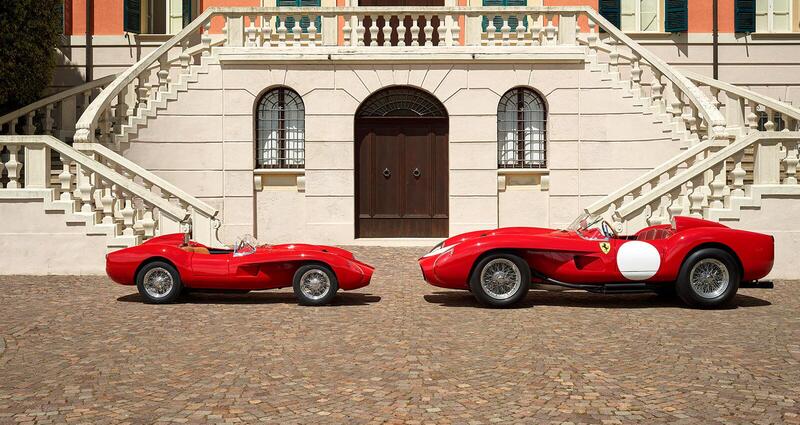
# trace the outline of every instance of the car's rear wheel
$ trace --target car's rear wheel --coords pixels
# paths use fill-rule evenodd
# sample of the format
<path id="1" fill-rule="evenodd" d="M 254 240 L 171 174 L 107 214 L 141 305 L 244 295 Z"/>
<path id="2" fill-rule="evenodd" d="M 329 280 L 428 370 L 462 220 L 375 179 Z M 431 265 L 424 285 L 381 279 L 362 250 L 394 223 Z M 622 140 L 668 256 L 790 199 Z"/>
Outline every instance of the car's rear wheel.
<path id="1" fill-rule="evenodd" d="M 338 289 L 338 281 L 332 270 L 327 266 L 320 264 L 309 264 L 300 267 L 294 274 L 293 283 L 293 287 L 295 295 L 301 305 L 315 306 L 324 305 L 330 303 L 335 296 Z"/>
<path id="2" fill-rule="evenodd" d="M 154 261 L 144 266 L 139 272 L 136 279 L 138 291 L 145 301 L 149 303 L 161 304 L 173 302 L 181 293 L 183 288 L 179 273 L 173 266 L 168 263 L 160 261 Z"/>
<path id="3" fill-rule="evenodd" d="M 728 303 L 735 297 L 740 281 L 739 269 L 735 260 L 728 252 L 715 248 L 706 248 L 693 253 L 686 259 L 681 267 L 676 285 L 677 294 L 685 303 L 693 307 L 709 308 L 722 306 Z"/>
<path id="4" fill-rule="evenodd" d="M 480 303 L 492 307 L 508 307 L 522 300 L 526 295 L 530 286 L 530 269 L 527 263 L 520 257 L 509 253 L 495 253 L 487 256 L 480 260 L 474 270 L 470 280 L 470 290 Z"/>

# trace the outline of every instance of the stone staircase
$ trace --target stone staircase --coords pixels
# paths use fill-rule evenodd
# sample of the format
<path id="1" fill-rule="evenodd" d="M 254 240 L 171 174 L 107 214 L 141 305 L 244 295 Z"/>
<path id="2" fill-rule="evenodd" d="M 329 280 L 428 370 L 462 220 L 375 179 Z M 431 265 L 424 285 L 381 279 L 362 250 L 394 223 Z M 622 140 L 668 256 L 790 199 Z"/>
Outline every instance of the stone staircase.
<path id="1" fill-rule="evenodd" d="M 635 230 L 649 224 L 666 223 L 675 215 L 689 215 L 723 221 L 737 221 L 742 210 L 759 208 L 762 199 L 772 196 L 799 197 L 800 191 L 796 176 L 800 135 L 800 110 L 747 90 L 674 68 L 621 32 L 590 7 L 570 7 L 346 8 L 210 8 L 167 42 L 118 75 L 73 88 L 1 117 L 0 160 L 0 199 L 42 198 L 45 212 L 63 214 L 65 225 L 83 226 L 87 235 L 104 235 L 108 251 L 137 244 L 150 237 L 180 230 L 181 225 L 190 226 L 194 239 L 209 245 L 219 245 L 216 234 L 218 211 L 119 154 L 125 145 L 133 142 L 137 133 L 201 79 L 216 60 L 215 49 L 222 47 L 242 48 L 247 54 L 296 54 L 304 51 L 327 58 L 332 48 L 347 52 L 368 52 L 395 48 L 460 52 L 464 50 L 574 48 L 583 51 L 586 65 L 601 82 L 616 90 L 681 148 L 678 154 L 586 208 L 587 212 L 606 215 L 620 231 Z M 369 15 L 417 16 L 429 23 L 431 15 L 439 16 L 439 27 L 429 25 L 398 29 L 429 40 L 418 46 L 377 46 L 378 34 L 392 34 L 387 22 L 381 29 Z M 318 16 L 327 28 L 343 21 L 343 40 L 317 33 L 313 25 L 304 32 L 298 24 L 306 15 L 312 23 Z M 480 22 L 483 16 L 501 16 L 504 24 L 498 29 L 491 18 L 485 31 L 475 24 L 467 40 L 479 40 L 472 46 L 462 46 L 460 22 Z M 510 28 L 509 21 L 523 14 L 531 25 Z M 213 19 L 225 21 L 221 36 L 211 32 Z M 439 46 L 428 45 L 434 32 L 438 35 Z M 785 125 L 779 130 L 774 123 L 779 113 Z M 289 17 L 295 18 L 293 28 L 284 27 Z M 60 161 L 50 163 L 51 154 Z"/>

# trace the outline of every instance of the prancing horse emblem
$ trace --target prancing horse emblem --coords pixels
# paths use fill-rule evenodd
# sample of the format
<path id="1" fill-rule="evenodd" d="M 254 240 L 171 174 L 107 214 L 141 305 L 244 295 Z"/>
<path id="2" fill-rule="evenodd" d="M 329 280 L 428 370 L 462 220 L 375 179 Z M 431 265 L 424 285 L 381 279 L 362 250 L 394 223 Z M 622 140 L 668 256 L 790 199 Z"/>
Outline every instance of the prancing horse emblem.
<path id="1" fill-rule="evenodd" d="M 611 248 L 611 247 L 610 243 L 606 242 L 602 242 L 598 245 L 600 245 L 600 248 L 603 253 L 604 254 L 608 254 Z"/>

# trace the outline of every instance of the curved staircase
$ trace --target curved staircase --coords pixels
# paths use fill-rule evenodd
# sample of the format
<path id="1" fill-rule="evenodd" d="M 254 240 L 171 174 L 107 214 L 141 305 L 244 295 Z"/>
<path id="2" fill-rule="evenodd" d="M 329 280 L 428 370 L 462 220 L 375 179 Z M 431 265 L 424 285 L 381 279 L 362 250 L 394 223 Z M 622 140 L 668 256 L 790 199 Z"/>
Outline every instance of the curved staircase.
<path id="1" fill-rule="evenodd" d="M 391 49 L 424 52 L 434 48 L 440 53 L 471 51 L 483 53 L 506 49 L 510 52 L 534 52 L 557 46 L 579 49 L 588 68 L 658 126 L 678 145 L 679 153 L 587 207 L 586 212 L 607 215 L 621 232 L 668 221 L 675 215 L 688 215 L 729 222 L 741 220 L 743 210 L 759 209 L 764 198 L 800 198 L 797 175 L 800 110 L 745 89 L 671 67 L 588 7 L 467 7 L 305 8 L 210 8 L 171 39 L 120 74 L 82 85 L 52 96 L 0 118 L 4 135 L 0 137 L 1 200 L 32 196 L 43 200 L 45 212 L 59 211 L 67 225 L 81 223 L 88 235 L 105 237 L 107 250 L 134 245 L 155 235 L 179 231 L 182 225 L 188 227 L 196 240 L 209 245 L 219 245 L 216 235 L 219 211 L 117 153 L 166 108 L 201 79 L 215 61 L 217 48 L 241 47 L 243 54 L 295 55 L 307 51 L 308 58 Z M 412 46 L 378 46 L 379 35 L 411 32 Z M 414 16 L 426 25 L 399 23 L 396 29 L 369 16 Z M 472 24 L 473 35 L 462 33 L 466 22 L 477 23 L 489 15 L 487 28 Z M 341 36 L 320 31 L 315 22 L 327 29 L 341 21 Z M 221 34 L 212 31 L 212 21 L 224 21 Z M 300 28 L 301 17 L 308 17 L 309 28 Z M 431 16 L 438 16 L 438 27 L 431 25 Z M 498 15 L 504 24 L 494 26 Z"/>

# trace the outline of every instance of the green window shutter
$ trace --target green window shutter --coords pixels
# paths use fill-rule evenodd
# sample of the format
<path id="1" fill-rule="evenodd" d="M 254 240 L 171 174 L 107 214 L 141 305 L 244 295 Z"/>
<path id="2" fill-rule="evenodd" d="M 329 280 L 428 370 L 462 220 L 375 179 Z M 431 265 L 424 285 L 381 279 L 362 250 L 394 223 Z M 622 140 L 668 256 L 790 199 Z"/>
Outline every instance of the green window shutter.
<path id="1" fill-rule="evenodd" d="M 123 9 L 124 16 L 123 17 L 123 28 L 125 32 L 136 33 L 141 33 L 141 0 L 124 0 Z"/>
<path id="2" fill-rule="evenodd" d="M 755 4 L 756 0 L 734 0 L 735 30 L 736 33 L 748 33 L 755 32 Z"/>
<path id="3" fill-rule="evenodd" d="M 620 15 L 620 0 L 599 0 L 598 7 L 600 14 L 612 24 L 618 28 L 619 28 L 621 24 Z"/>
<path id="4" fill-rule="evenodd" d="M 321 4 L 321 0 L 276 0 L 276 6 L 281 7 L 319 7 Z M 300 26 L 303 33 L 307 33 L 310 25 L 310 20 L 308 16 L 303 16 L 300 20 Z M 285 23 L 287 30 L 287 34 L 291 34 L 295 23 L 295 17 L 287 17 Z M 318 35 L 321 31 L 321 17 L 315 17 L 315 25 Z M 280 25 L 280 20 L 276 18 L 276 25 Z"/>
<path id="5" fill-rule="evenodd" d="M 187 26 L 192 22 L 193 18 L 193 10 L 192 4 L 193 0 L 182 0 L 182 19 L 183 27 Z"/>
<path id="6" fill-rule="evenodd" d="M 482 0 L 483 6 L 492 7 L 506 7 L 511 6 L 516 7 L 523 6 L 527 6 L 527 0 Z M 503 25 L 503 18 L 500 16 L 495 16 L 492 20 L 497 32 L 499 32 Z M 518 18 L 515 16 L 511 16 L 508 23 L 512 33 L 515 32 L 518 24 Z M 482 28 L 484 32 L 488 29 L 488 17 L 484 16 L 482 20 Z M 527 19 L 524 17 L 523 25 L 527 27 Z"/>
<path id="7" fill-rule="evenodd" d="M 688 0 L 666 0 L 665 5 L 665 30 L 672 33 L 688 31 Z"/>

